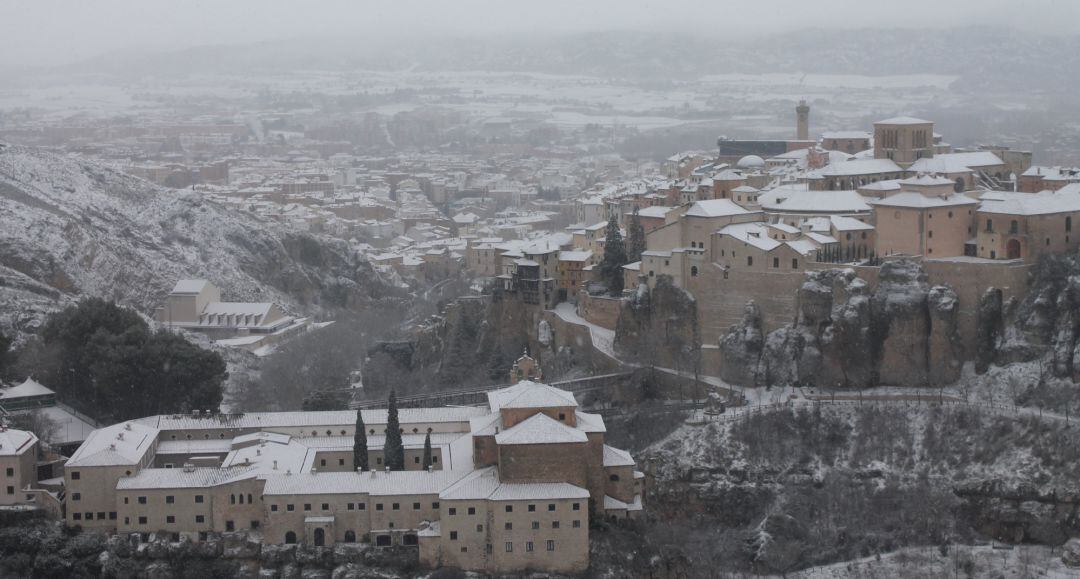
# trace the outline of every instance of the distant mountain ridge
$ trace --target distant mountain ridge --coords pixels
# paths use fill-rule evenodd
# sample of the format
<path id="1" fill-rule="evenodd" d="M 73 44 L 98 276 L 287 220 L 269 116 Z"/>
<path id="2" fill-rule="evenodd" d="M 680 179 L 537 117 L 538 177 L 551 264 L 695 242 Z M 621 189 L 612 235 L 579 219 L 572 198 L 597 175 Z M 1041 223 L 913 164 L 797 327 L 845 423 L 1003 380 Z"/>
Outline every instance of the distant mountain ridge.
<path id="1" fill-rule="evenodd" d="M 1049 91 L 1066 91 L 1080 82 L 1070 71 L 1080 70 L 1080 36 L 1037 35 L 1010 29 L 974 26 L 961 28 L 805 30 L 746 38 L 711 37 L 693 33 L 616 31 L 526 37 L 495 34 L 483 37 L 425 37 L 423 42 L 376 44 L 345 38 L 292 39 L 245 44 L 209 46 L 131 56 L 115 53 L 59 68 L 55 72 L 161 76 L 234 72 L 274 72 L 303 69 L 350 70 L 475 70 L 589 75 L 655 81 L 692 79 L 708 74 L 797 72 L 827 74 L 887 75 L 926 73 L 963 75 L 965 88 L 1018 88 L 1027 83 Z"/>
<path id="2" fill-rule="evenodd" d="M 108 298 L 150 314 L 179 277 L 208 278 L 222 289 L 224 298 L 237 301 L 276 301 L 301 314 L 331 314 L 337 309 L 361 309 L 381 300 L 395 301 L 402 296 L 343 241 L 292 230 L 282 224 L 219 206 L 191 191 L 167 189 L 92 162 L 39 149 L 17 146 L 0 147 L 0 307 L 0 330 L 17 334 L 34 330 L 44 312 L 84 295 Z"/>

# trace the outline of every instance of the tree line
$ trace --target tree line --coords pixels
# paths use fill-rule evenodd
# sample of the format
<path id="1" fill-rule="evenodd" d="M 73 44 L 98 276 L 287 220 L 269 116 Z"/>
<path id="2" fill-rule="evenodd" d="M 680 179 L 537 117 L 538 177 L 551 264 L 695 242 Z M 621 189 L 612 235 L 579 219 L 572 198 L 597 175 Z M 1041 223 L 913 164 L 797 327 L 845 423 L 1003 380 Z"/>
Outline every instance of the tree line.
<path id="1" fill-rule="evenodd" d="M 383 450 L 383 464 L 386 469 L 394 471 L 405 470 L 405 462 L 404 449 L 397 405 L 396 391 L 392 390 L 388 400 L 386 433 Z M 353 468 L 358 471 L 364 471 L 371 470 L 368 452 L 367 428 L 362 415 L 362 409 L 357 409 L 356 413 L 353 452 Z M 432 452 L 430 431 L 425 434 L 422 461 L 422 467 L 425 471 L 432 466 Z"/>

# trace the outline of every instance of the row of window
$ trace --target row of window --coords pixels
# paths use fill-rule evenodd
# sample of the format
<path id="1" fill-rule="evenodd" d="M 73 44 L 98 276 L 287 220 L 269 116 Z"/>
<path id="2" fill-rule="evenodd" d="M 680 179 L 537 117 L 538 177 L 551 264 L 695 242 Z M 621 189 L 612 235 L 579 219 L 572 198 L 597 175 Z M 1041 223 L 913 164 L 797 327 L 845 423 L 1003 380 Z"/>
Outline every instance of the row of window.
<path id="1" fill-rule="evenodd" d="M 310 436 L 315 437 L 319 437 L 319 432 L 315 430 L 311 430 Z M 333 431 L 328 428 L 325 432 L 325 436 L 334 436 Z M 222 431 L 219 435 L 219 439 L 225 439 L 227 434 Z M 343 429 L 344 430 L 340 430 L 340 436 L 348 436 L 347 431 Z M 411 429 L 413 434 L 417 434 L 421 431 L 415 427 Z M 204 433 L 204 439 L 210 439 L 211 437 L 210 433 Z M 174 434 L 170 435 L 170 440 L 177 440 L 177 435 Z M 377 431 L 373 428 L 369 430 L 369 434 L 374 435 Z M 187 434 L 185 439 L 189 440 L 193 439 L 192 434 Z M 434 432 L 432 428 L 428 427 L 426 431 L 428 433 Z M 405 429 L 403 428 L 399 430 L 403 434 L 405 433 Z M 386 429 L 382 428 L 382 433 L 386 434 Z M 78 478 L 73 476 L 73 480 Z"/>
<path id="2" fill-rule="evenodd" d="M 547 512 L 555 512 L 558 506 L 554 503 L 549 503 L 547 506 Z M 527 504 L 527 512 L 537 512 L 537 504 Z M 581 511 L 581 503 L 576 502 L 571 505 L 572 511 Z M 507 504 L 504 508 L 505 512 L 510 513 L 514 512 L 514 506 L 511 504 Z M 457 515 L 457 507 L 450 507 L 448 510 L 448 515 L 453 516 Z M 468 515 L 476 515 L 476 507 L 468 507 L 467 512 Z"/>
<path id="3" fill-rule="evenodd" d="M 350 502 L 346 504 L 347 510 L 366 510 L 366 503 L 356 503 Z M 421 508 L 421 503 L 415 501 L 411 506 L 413 511 L 419 511 Z M 296 504 L 286 504 L 286 512 L 295 512 Z M 401 509 L 401 503 L 391 503 L 391 510 L 397 511 Z M 330 503 L 321 503 L 321 511 L 330 511 Z M 375 503 L 375 511 L 384 511 L 384 503 Z M 306 503 L 302 505 L 305 512 L 312 510 L 312 504 Z M 270 507 L 271 512 L 278 512 L 280 507 L 276 504 L 272 504 Z M 440 505 L 439 501 L 431 503 L 433 510 L 438 510 Z"/>

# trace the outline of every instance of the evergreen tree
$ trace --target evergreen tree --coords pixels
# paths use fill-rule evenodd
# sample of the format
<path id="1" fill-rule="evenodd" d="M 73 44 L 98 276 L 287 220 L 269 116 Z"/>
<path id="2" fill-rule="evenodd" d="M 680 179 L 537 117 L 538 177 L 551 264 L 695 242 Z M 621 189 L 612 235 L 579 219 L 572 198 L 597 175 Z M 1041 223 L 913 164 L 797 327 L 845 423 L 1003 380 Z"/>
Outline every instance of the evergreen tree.
<path id="1" fill-rule="evenodd" d="M 645 232 L 640 220 L 639 209 L 636 205 L 633 211 L 628 229 L 628 236 L 629 246 L 627 250 L 627 263 L 633 263 L 641 260 L 641 255 L 646 249 L 646 239 Z"/>
<path id="2" fill-rule="evenodd" d="M 10 358 L 9 351 L 12 343 L 12 339 L 7 337 L 0 331 L 0 379 L 4 376 L 10 363 Z"/>
<path id="3" fill-rule="evenodd" d="M 432 466 L 432 451 L 430 435 L 430 430 L 426 434 L 424 443 L 422 463 L 424 471 Z"/>
<path id="4" fill-rule="evenodd" d="M 622 267 L 627 264 L 627 257 L 622 235 L 615 217 L 611 216 L 607 225 L 604 248 L 604 255 L 600 265 L 601 277 L 607 285 L 609 294 L 613 296 L 620 296 L 623 290 L 624 282 Z"/>
<path id="5" fill-rule="evenodd" d="M 396 390 L 391 390 L 389 401 L 388 409 L 386 433 L 384 447 L 384 465 L 391 470 L 404 470 L 404 451 L 399 422 L 396 395 Z"/>
<path id="6" fill-rule="evenodd" d="M 356 414 L 353 453 L 353 466 L 354 470 L 369 470 L 369 465 L 367 447 L 367 437 L 366 426 L 363 420 L 361 409 L 357 409 Z"/>

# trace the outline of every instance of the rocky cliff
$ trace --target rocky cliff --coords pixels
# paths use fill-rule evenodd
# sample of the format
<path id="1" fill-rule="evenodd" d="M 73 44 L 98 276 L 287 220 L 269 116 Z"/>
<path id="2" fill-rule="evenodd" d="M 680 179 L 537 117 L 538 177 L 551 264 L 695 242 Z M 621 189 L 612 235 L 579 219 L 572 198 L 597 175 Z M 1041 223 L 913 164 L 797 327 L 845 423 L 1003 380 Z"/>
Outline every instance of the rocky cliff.
<path id="1" fill-rule="evenodd" d="M 689 371 L 699 368 L 701 340 L 697 322 L 697 305 L 692 295 L 686 291 L 674 285 L 670 276 L 659 275 L 652 290 L 645 284 L 639 285 L 633 297 L 622 305 L 616 328 L 614 343 L 615 351 L 620 360 L 632 360 L 639 363 Z"/>
<path id="2" fill-rule="evenodd" d="M 949 384 L 959 378 L 963 359 L 957 331 L 958 304 L 955 292 L 947 286 L 929 287 L 924 270 L 914 260 L 887 261 L 880 270 L 877 290 L 871 292 L 868 285 L 850 269 L 837 269 L 809 272 L 797 295 L 797 310 L 794 322 L 763 336 L 760 310 L 752 303 L 748 304 L 743 319 L 720 338 L 721 374 L 726 381 L 744 385 L 807 385 L 819 387 L 865 387 L 879 384 L 917 386 Z"/>
<path id="3" fill-rule="evenodd" d="M 1074 254 L 1044 255 L 1032 271 L 1026 293 L 1022 300 L 1003 300 L 1001 289 L 991 287 L 982 295 L 978 310 L 976 371 L 985 372 L 991 364 L 1006 365 L 1011 363 L 1044 360 L 1048 372 L 1055 377 L 1080 380 L 1080 255 Z"/>

